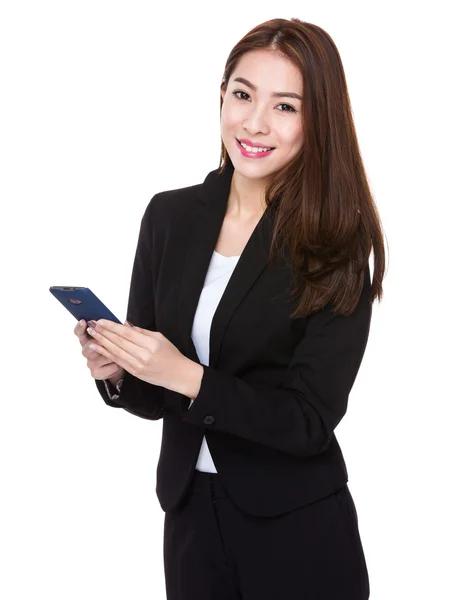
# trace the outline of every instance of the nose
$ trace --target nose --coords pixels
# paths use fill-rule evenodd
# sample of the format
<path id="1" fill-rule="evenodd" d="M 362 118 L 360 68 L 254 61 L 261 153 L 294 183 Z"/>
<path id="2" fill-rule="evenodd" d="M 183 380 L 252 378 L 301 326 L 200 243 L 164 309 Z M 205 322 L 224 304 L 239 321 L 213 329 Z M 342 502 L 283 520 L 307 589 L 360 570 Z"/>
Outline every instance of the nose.
<path id="1" fill-rule="evenodd" d="M 252 135 L 255 135 L 259 133 L 268 134 L 270 130 L 266 113 L 264 106 L 260 107 L 256 104 L 250 107 L 243 122 L 243 128 Z"/>

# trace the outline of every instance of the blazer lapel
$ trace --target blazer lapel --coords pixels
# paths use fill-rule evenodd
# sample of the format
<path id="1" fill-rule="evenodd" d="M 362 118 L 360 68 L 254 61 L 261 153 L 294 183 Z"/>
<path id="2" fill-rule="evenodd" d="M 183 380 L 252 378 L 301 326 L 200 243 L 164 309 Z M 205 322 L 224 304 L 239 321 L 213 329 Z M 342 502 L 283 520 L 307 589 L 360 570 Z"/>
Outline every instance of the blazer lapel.
<path id="1" fill-rule="evenodd" d="M 200 362 L 191 336 L 193 322 L 196 310 L 213 252 L 215 249 L 226 211 L 232 176 L 234 169 L 233 165 L 229 162 L 223 174 L 219 176 L 218 169 L 209 173 L 199 191 L 199 199 L 197 207 L 184 229 L 184 259 L 181 267 L 178 303 L 178 322 L 180 338 L 186 355 L 191 359 Z M 268 208 L 256 226 L 240 257 L 219 303 L 211 324 L 209 365 L 214 368 L 218 359 L 223 338 L 230 319 L 244 297 L 248 292 L 268 262 L 272 231 Z"/>

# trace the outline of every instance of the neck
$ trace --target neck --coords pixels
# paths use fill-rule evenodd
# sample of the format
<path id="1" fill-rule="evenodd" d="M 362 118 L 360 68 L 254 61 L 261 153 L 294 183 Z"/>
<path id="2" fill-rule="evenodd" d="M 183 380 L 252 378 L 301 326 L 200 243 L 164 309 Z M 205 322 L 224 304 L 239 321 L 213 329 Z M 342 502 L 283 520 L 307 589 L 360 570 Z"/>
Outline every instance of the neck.
<path id="1" fill-rule="evenodd" d="M 235 170 L 232 177 L 227 209 L 227 214 L 232 217 L 246 220 L 260 217 L 266 209 L 264 193 L 265 180 L 260 179 L 252 180 L 241 175 Z"/>

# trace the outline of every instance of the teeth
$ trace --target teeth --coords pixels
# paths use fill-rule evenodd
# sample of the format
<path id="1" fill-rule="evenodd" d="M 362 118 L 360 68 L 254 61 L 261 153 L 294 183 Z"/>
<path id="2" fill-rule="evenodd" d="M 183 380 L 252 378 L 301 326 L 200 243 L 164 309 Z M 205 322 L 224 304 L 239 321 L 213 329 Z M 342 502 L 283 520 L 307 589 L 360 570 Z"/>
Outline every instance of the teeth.
<path id="1" fill-rule="evenodd" d="M 245 144 L 241 142 L 239 142 L 241 146 L 247 150 L 248 152 L 252 152 L 256 153 L 259 152 L 263 152 L 271 150 L 271 148 L 262 148 L 252 147 Z"/>

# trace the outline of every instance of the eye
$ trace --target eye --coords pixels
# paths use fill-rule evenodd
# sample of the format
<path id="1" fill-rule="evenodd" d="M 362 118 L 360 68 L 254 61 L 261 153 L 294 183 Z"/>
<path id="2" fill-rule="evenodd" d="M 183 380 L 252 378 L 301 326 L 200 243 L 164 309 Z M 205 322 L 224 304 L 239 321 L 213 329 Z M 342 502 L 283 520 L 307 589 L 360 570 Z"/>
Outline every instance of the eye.
<path id="1" fill-rule="evenodd" d="M 245 92 L 241 91 L 236 91 L 232 92 L 233 94 L 234 95 L 239 99 L 244 99 L 241 97 L 237 95 L 239 94 L 244 94 L 248 96 L 249 95 Z"/>
<path id="2" fill-rule="evenodd" d="M 287 110 L 281 111 L 284 112 L 297 112 L 292 106 L 284 103 L 283 103 L 278 106 L 285 106 L 289 108 L 290 109 L 289 111 Z"/>
<path id="3" fill-rule="evenodd" d="M 285 103 L 282 103 L 277 106 L 283 106 L 288 108 L 284 110 L 280 110 L 280 112 L 297 112 L 295 108 L 290 105 Z M 239 96 L 239 94 L 243 94 L 249 98 L 249 94 L 243 91 L 238 90 L 231 93 L 240 100 L 244 100 L 248 99 L 243 97 Z"/>

